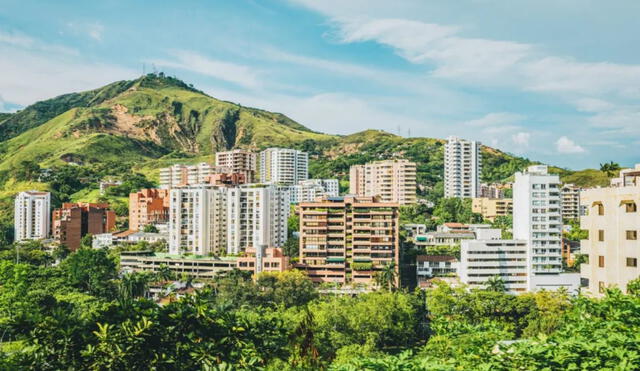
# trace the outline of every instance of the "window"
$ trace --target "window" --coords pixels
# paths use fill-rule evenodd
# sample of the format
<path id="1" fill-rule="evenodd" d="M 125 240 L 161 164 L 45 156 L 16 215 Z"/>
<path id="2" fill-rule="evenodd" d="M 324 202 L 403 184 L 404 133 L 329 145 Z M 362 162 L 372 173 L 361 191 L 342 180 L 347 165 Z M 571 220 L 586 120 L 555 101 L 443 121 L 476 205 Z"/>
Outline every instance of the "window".
<path id="1" fill-rule="evenodd" d="M 637 267 L 637 258 L 626 258 L 626 266 L 629 267 Z"/>
<path id="2" fill-rule="evenodd" d="M 599 241 L 603 242 L 604 240 L 604 230 L 598 230 L 598 241 Z"/>
<path id="3" fill-rule="evenodd" d="M 637 240 L 637 231 L 635 230 L 627 230 L 626 233 L 626 239 L 629 240 Z"/>
<path id="4" fill-rule="evenodd" d="M 603 204 L 600 203 L 597 205 L 598 209 L 598 215 L 602 216 L 603 214 L 604 216 L 604 208 Z"/>
<path id="5" fill-rule="evenodd" d="M 632 201 L 630 202 L 625 203 L 625 208 L 627 213 L 632 213 L 637 211 L 637 206 L 635 202 Z"/>
<path id="6" fill-rule="evenodd" d="M 605 264 L 605 257 L 603 256 L 599 256 L 598 259 L 598 267 L 603 268 L 604 268 Z"/>
<path id="7" fill-rule="evenodd" d="M 605 289 L 605 283 L 603 281 L 599 281 L 598 283 L 599 291 L 600 293 L 604 293 Z"/>

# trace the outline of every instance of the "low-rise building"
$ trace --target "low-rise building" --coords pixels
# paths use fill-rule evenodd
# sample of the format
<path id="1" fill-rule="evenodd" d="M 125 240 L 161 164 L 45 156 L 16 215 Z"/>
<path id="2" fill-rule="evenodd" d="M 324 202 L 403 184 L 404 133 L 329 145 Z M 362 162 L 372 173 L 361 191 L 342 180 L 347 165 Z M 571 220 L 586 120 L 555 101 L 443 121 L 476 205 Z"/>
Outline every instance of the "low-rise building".
<path id="1" fill-rule="evenodd" d="M 267 248 L 264 246 L 256 248 L 251 248 L 246 250 L 243 256 L 237 259 L 238 269 L 253 272 L 255 275 L 263 272 L 282 272 L 289 269 L 289 259 L 280 248 Z"/>
<path id="2" fill-rule="evenodd" d="M 178 276 L 185 275 L 198 279 L 214 279 L 219 273 L 232 270 L 237 268 L 237 258 L 231 257 L 218 257 L 191 255 L 175 255 L 163 253 L 157 253 L 145 251 L 138 251 L 134 252 L 122 252 L 120 255 L 120 265 L 123 272 L 152 272 L 157 273 L 165 266 Z"/>
<path id="3" fill-rule="evenodd" d="M 472 212 L 475 213 L 481 214 L 483 218 L 494 222 L 496 218 L 502 216 L 511 216 L 513 212 L 513 200 L 504 198 L 486 198 L 474 198 L 472 201 Z"/>
<path id="4" fill-rule="evenodd" d="M 617 287 L 626 292 L 628 282 L 640 276 L 640 268 L 638 264 L 640 257 L 640 247 L 638 236 L 640 229 L 640 213 L 638 207 L 640 200 L 640 163 L 633 169 L 627 169 L 620 172 L 620 177 L 612 180 L 610 187 L 583 190 L 580 195 L 581 202 L 587 213 L 580 218 L 581 228 L 588 231 L 588 239 L 581 241 L 581 252 L 588 255 L 588 263 L 581 265 L 581 273 L 583 280 L 588 282 L 586 289 L 593 296 L 603 296 L 606 288 Z"/>
<path id="5" fill-rule="evenodd" d="M 122 185 L 122 181 L 119 180 L 108 179 L 100 181 L 99 186 L 99 191 L 101 195 L 104 195 L 107 189 L 109 188 L 116 187 Z"/>
<path id="6" fill-rule="evenodd" d="M 486 288 L 488 281 L 496 276 L 501 278 L 508 292 L 519 293 L 528 291 L 529 286 L 529 269 L 527 241 L 518 240 L 483 239 L 485 240 L 466 240 L 461 243 L 461 255 L 459 271 L 460 280 L 472 288 Z"/>
<path id="7" fill-rule="evenodd" d="M 417 282 L 419 287 L 424 288 L 429 286 L 428 284 L 429 280 L 435 277 L 448 277 L 457 276 L 460 263 L 455 256 L 445 255 L 418 255 L 416 258 L 416 267 Z"/>

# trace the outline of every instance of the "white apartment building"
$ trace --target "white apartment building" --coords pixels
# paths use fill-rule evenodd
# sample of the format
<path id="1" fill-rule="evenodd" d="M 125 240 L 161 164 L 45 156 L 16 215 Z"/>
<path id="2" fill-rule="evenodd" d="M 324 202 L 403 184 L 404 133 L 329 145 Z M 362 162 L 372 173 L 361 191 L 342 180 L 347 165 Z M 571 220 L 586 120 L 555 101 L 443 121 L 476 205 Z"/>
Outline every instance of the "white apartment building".
<path id="1" fill-rule="evenodd" d="M 302 202 L 313 202 L 319 197 L 335 197 L 339 196 L 339 183 L 337 179 L 310 179 L 297 182 L 299 183 L 288 187 L 290 198 L 290 203 L 296 204 Z"/>
<path id="2" fill-rule="evenodd" d="M 461 241 L 461 256 L 459 270 L 460 280 L 472 288 L 486 288 L 487 281 L 496 275 L 502 279 L 508 292 L 515 293 L 521 293 L 529 290 L 528 274 L 529 276 L 528 249 L 527 241 L 521 240 L 481 239 Z"/>
<path id="3" fill-rule="evenodd" d="M 530 166 L 524 173 L 519 172 L 515 174 L 515 182 L 513 188 L 513 239 L 526 241 L 528 249 L 529 273 L 528 278 L 529 290 L 547 289 L 552 290 L 563 286 L 572 292 L 579 287 L 579 278 L 574 274 L 562 274 L 562 225 L 560 179 L 558 175 L 549 174 L 547 165 Z"/>
<path id="4" fill-rule="evenodd" d="M 576 186 L 572 184 L 564 184 L 561 189 L 562 199 L 562 215 L 563 219 L 573 219 L 577 220 L 580 215 L 580 194 L 581 188 Z"/>
<path id="5" fill-rule="evenodd" d="M 404 205 L 416 203 L 416 164 L 407 160 L 401 159 L 399 160 L 390 160 L 378 161 L 362 165 L 353 165 L 350 169 L 350 194 L 366 197 L 379 196 L 381 202 L 390 202 Z"/>
<path id="6" fill-rule="evenodd" d="M 603 296 L 605 288 L 617 287 L 626 293 L 628 281 L 640 277 L 640 269 L 637 264 L 640 257 L 640 244 L 638 238 L 640 227 L 640 214 L 638 208 L 640 201 L 640 164 L 633 169 L 627 169 L 620 172 L 620 177 L 612 180 L 611 187 L 582 190 L 580 197 L 583 208 L 586 212 L 580 219 L 582 229 L 588 230 L 588 239 L 581 241 L 581 252 L 588 255 L 588 263 L 581 266 L 581 276 L 588 281 L 587 289 L 590 294 L 596 296 Z"/>
<path id="7" fill-rule="evenodd" d="M 175 187 L 187 185 L 196 185 L 205 183 L 206 177 L 216 172 L 214 167 L 207 163 L 203 162 L 195 165 L 176 164 L 170 167 L 160 169 L 160 188 L 165 189 L 169 189 Z"/>
<path id="8" fill-rule="evenodd" d="M 449 137 L 444 149 L 445 160 L 444 163 L 444 172 L 445 176 L 444 193 L 445 197 L 474 198 L 479 197 L 480 191 L 481 159 L 481 155 L 480 150 L 481 146 L 480 142 L 463 140 L 456 137 Z"/>
<path id="9" fill-rule="evenodd" d="M 217 168 L 225 168 L 229 169 L 231 173 L 240 173 L 245 175 L 246 179 L 246 183 L 253 183 L 255 179 L 255 175 L 257 168 L 257 154 L 248 150 L 240 149 L 233 149 L 235 150 L 221 152 L 217 152 L 215 156 L 215 164 Z"/>
<path id="10" fill-rule="evenodd" d="M 260 153 L 260 182 L 265 183 L 276 183 L 288 185 L 292 185 L 304 180 L 308 179 L 308 154 L 299 150 L 280 148 L 268 148 Z"/>
<path id="11" fill-rule="evenodd" d="M 290 197 L 287 189 L 273 185 L 262 186 L 254 185 L 244 185 L 233 188 L 228 188 L 227 209 L 227 254 L 236 254 L 249 248 L 255 248 L 263 246 L 282 247 L 287 240 L 287 225 L 290 209 Z"/>
<path id="12" fill-rule="evenodd" d="M 26 191 L 18 194 L 15 199 L 14 204 L 14 217 L 15 239 L 18 242 L 26 240 L 44 239 L 48 237 L 50 233 L 51 210 L 50 205 L 50 192 Z"/>
<path id="13" fill-rule="evenodd" d="M 169 250 L 171 254 L 190 253 L 196 255 L 219 254 L 225 250 L 227 239 L 227 189 L 222 187 L 206 186 L 184 186 L 171 189 L 170 196 L 169 223 Z"/>

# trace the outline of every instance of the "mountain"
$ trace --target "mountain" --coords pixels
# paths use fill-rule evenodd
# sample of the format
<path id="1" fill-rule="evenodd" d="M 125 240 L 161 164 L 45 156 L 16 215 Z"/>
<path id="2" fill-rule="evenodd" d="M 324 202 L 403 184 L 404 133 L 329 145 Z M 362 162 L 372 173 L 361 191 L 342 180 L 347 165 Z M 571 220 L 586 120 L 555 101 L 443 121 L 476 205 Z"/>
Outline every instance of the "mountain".
<path id="1" fill-rule="evenodd" d="M 443 140 L 428 138 L 405 138 L 377 130 L 370 130 L 346 136 L 331 135 L 315 132 L 283 115 L 216 99 L 175 78 L 162 75 L 150 74 L 131 81 L 119 81 L 91 91 L 68 94 L 33 104 L 18 112 L 0 116 L 0 151 L 0 188 L 9 191 L 16 172 L 24 168 L 26 163 L 35 163 L 44 168 L 70 163 L 84 165 L 111 163 L 128 164 L 153 179 L 157 177 L 159 167 L 178 162 L 193 162 L 211 159 L 214 152 L 234 148 L 248 148 L 258 150 L 272 146 L 282 146 L 303 149 L 311 154 L 310 172 L 313 177 L 337 177 L 346 179 L 350 165 L 386 158 L 405 157 L 418 163 L 418 180 L 423 194 L 430 192 L 439 193 L 443 174 Z M 502 181 L 534 162 L 483 146 L 483 177 L 485 181 Z M 601 172 L 590 170 L 584 174 L 563 169 L 557 169 L 562 175 L 581 185 L 604 185 L 608 179 Z"/>
<path id="2" fill-rule="evenodd" d="M 174 78 L 155 75 L 146 75 L 136 80 L 116 82 L 105 87 L 87 92 L 69 94 L 34 104 L 11 116 L 0 124 L 0 135 L 10 139 L 0 143 L 0 171 L 15 169 L 23 161 L 34 160 L 46 167 L 67 162 L 86 164 L 113 160 L 143 162 L 170 154 L 211 155 L 214 151 L 239 147 L 259 148 L 268 145 L 288 145 L 308 139 L 323 141 L 333 136 L 314 132 L 281 114 L 245 107 L 213 98 Z"/>

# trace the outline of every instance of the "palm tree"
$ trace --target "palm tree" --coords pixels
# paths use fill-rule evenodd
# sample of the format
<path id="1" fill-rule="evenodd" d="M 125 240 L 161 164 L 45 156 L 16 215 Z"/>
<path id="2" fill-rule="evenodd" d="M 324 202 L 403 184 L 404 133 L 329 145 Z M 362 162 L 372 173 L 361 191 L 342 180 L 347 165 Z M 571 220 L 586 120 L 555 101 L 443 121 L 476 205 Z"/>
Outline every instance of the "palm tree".
<path id="1" fill-rule="evenodd" d="M 170 281 L 175 279 L 175 275 L 171 270 L 166 264 L 161 264 L 159 267 L 157 274 L 156 272 L 157 278 L 158 280 L 163 281 Z"/>
<path id="2" fill-rule="evenodd" d="M 610 162 L 602 164 L 600 164 L 600 171 L 606 173 L 608 177 L 613 177 L 621 168 L 619 164 L 612 161 L 610 161 Z"/>
<path id="3" fill-rule="evenodd" d="M 385 287 L 390 290 L 394 290 L 396 287 L 396 281 L 397 273 L 395 267 L 395 262 L 391 262 L 391 263 L 384 266 L 381 271 L 376 274 L 375 279 L 377 284 L 381 287 Z"/>
<path id="4" fill-rule="evenodd" d="M 500 292 L 505 292 L 506 288 L 505 284 L 503 280 L 500 276 L 496 275 L 497 276 L 490 277 L 486 282 L 486 289 L 487 291 Z"/>

